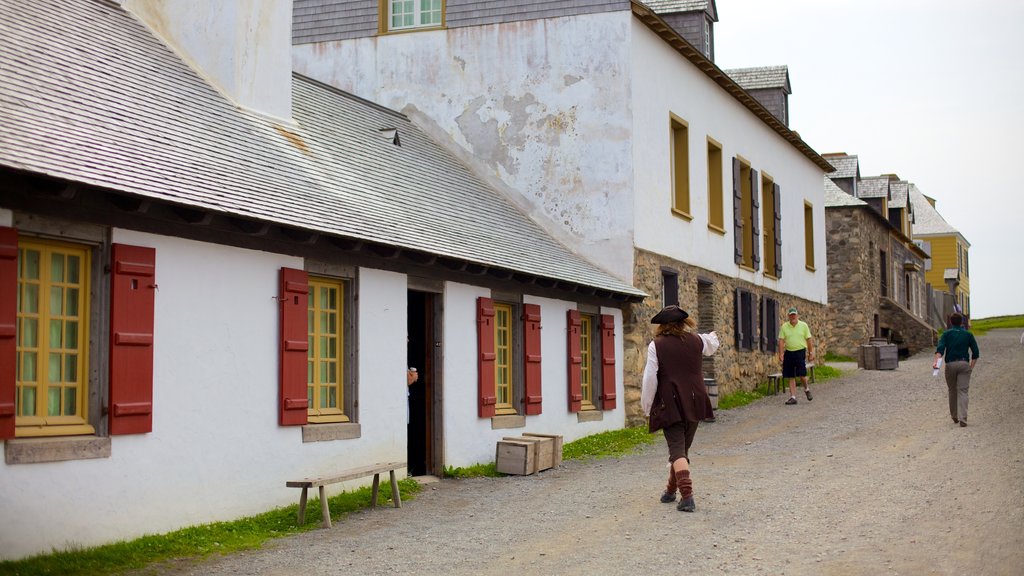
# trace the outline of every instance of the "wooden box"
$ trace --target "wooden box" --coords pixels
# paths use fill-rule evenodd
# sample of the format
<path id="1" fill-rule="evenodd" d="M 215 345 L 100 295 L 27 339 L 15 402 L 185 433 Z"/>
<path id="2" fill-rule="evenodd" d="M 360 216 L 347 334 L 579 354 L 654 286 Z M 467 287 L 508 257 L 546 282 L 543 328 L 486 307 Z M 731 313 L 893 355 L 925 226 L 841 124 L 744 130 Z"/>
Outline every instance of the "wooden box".
<path id="1" fill-rule="evenodd" d="M 868 370 L 876 370 L 878 361 L 878 347 L 873 345 L 864 345 L 860 347 L 861 355 L 863 362 L 863 369 Z"/>
<path id="2" fill-rule="evenodd" d="M 511 440 L 501 440 L 497 442 L 496 455 L 496 468 L 498 472 L 506 474 L 526 475 L 536 473 L 536 445 L 531 442 L 522 442 Z"/>
<path id="3" fill-rule="evenodd" d="M 503 440 L 521 442 L 527 442 L 533 444 L 534 448 L 534 459 L 536 472 L 552 468 L 554 465 L 554 439 L 547 437 L 539 437 L 525 435 L 521 437 L 505 437 Z"/>
<path id="4" fill-rule="evenodd" d="M 528 432 L 523 434 L 524 437 L 533 437 L 547 439 L 551 439 L 551 450 L 552 454 L 551 467 L 559 467 L 562 461 L 563 442 L 563 438 L 561 435 L 538 433 L 532 433 Z"/>
<path id="5" fill-rule="evenodd" d="M 895 370 L 898 366 L 898 346 L 893 344 L 875 346 L 878 348 L 878 355 L 877 370 Z"/>

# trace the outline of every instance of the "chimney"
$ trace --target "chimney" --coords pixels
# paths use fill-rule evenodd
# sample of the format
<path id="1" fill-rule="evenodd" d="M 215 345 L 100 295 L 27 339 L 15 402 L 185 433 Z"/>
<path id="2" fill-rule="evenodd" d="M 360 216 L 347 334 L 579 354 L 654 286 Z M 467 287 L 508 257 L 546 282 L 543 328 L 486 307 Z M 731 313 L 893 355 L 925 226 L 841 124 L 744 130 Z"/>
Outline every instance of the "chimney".
<path id="1" fill-rule="evenodd" d="M 291 42 L 292 0 L 121 0 L 122 5 L 142 21 L 220 91 L 239 106 L 276 119 L 291 122 Z"/>

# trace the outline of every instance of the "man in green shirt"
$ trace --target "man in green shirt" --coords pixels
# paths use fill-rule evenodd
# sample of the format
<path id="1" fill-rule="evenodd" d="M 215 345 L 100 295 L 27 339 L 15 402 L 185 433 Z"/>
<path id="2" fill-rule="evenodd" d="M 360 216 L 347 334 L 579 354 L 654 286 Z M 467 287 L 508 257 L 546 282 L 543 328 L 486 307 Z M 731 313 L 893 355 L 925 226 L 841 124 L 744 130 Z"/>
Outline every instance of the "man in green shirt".
<path id="1" fill-rule="evenodd" d="M 807 324 L 799 319 L 799 314 L 796 306 L 788 309 L 788 321 L 780 326 L 778 337 L 778 357 L 782 365 L 782 378 L 789 378 L 790 397 L 785 404 L 790 405 L 797 405 L 795 378 L 800 377 L 805 390 L 805 394 L 808 401 L 814 400 L 808 386 L 806 360 L 814 361 L 813 338 L 811 332 Z"/>
<path id="2" fill-rule="evenodd" d="M 974 367 L 980 355 L 978 346 L 974 335 L 962 327 L 964 316 L 955 312 L 950 318 L 951 327 L 942 334 L 937 345 L 933 369 L 938 369 L 939 359 L 945 357 L 945 378 L 947 383 L 950 414 L 954 423 L 958 423 L 962 427 L 966 427 L 970 378 Z"/>

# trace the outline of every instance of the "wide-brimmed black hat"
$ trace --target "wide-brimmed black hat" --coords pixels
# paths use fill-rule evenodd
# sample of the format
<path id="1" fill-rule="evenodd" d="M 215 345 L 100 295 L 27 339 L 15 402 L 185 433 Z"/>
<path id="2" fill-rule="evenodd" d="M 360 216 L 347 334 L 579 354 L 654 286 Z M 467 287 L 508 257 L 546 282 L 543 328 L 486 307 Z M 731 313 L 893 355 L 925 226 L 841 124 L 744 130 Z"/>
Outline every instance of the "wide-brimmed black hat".
<path id="1" fill-rule="evenodd" d="M 667 324 L 685 320 L 689 316 L 687 312 L 675 305 L 671 305 L 664 308 L 653 317 L 651 321 L 652 324 Z"/>

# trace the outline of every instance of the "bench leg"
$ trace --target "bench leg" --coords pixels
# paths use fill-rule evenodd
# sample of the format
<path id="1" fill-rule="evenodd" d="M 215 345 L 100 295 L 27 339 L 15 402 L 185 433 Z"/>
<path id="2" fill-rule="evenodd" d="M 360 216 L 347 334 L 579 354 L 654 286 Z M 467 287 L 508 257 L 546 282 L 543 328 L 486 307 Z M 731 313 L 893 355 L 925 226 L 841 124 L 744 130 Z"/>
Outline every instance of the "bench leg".
<path id="1" fill-rule="evenodd" d="M 393 494 L 394 507 L 401 508 L 401 499 L 398 484 L 397 482 L 395 470 L 390 470 L 390 481 Z"/>
<path id="2" fill-rule="evenodd" d="M 331 520 L 328 502 L 325 493 L 325 486 L 320 485 L 319 490 L 322 518 L 322 528 L 331 528 Z"/>
<path id="3" fill-rule="evenodd" d="M 374 474 L 372 486 L 371 508 L 375 508 L 377 504 L 378 499 L 379 487 L 379 473 Z"/>
<path id="4" fill-rule="evenodd" d="M 303 487 L 301 493 L 298 514 L 297 522 L 299 526 L 304 525 L 305 519 L 305 515 L 307 503 L 307 487 Z"/>

